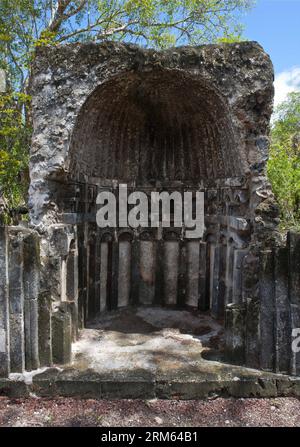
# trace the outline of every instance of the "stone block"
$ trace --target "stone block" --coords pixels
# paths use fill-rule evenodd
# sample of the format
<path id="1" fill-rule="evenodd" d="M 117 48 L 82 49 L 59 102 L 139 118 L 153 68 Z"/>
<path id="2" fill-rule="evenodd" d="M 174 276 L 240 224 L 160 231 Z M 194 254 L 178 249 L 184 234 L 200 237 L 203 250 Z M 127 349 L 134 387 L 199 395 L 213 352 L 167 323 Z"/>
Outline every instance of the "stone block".
<path id="1" fill-rule="evenodd" d="M 200 242 L 199 251 L 199 284 L 198 288 L 199 294 L 199 309 L 203 311 L 205 311 L 209 309 L 209 303 L 207 279 L 207 246 L 206 242 Z"/>
<path id="2" fill-rule="evenodd" d="M 289 252 L 288 266 L 289 272 L 288 271 L 289 279 L 289 298 L 291 303 L 295 305 L 300 305 L 300 233 L 290 232 L 289 231 L 288 236 L 287 244 Z"/>
<path id="3" fill-rule="evenodd" d="M 246 354 L 246 365 L 252 368 L 259 368 L 260 366 L 261 338 L 260 340 L 260 302 L 258 297 L 252 297 L 247 300 L 246 305 L 246 330 L 245 334 Z"/>
<path id="4" fill-rule="evenodd" d="M 186 301 L 186 305 L 190 307 L 198 308 L 199 298 L 199 241 L 189 241 L 185 244 L 187 244 L 187 284 Z"/>
<path id="5" fill-rule="evenodd" d="M 289 293 L 288 281 L 289 277 L 288 268 L 288 257 L 289 253 L 287 248 L 279 248 L 275 257 L 275 294 L 276 306 L 275 310 L 276 314 L 275 319 L 275 334 L 276 340 L 275 344 L 276 354 L 276 372 L 286 373 L 290 373 L 291 355 L 292 357 L 291 346 L 291 314 L 289 298 Z"/>
<path id="6" fill-rule="evenodd" d="M 150 241 L 140 240 L 140 277 L 139 296 L 139 300 L 140 304 L 145 305 L 153 305 L 155 296 L 155 262 L 156 258 L 155 247 L 155 241 Z"/>
<path id="7" fill-rule="evenodd" d="M 266 370 L 274 370 L 275 364 L 275 272 L 274 253 L 271 251 L 266 251 L 261 253 L 259 280 L 260 306 L 260 338 L 261 342 L 260 347 L 260 367 Z"/>
<path id="8" fill-rule="evenodd" d="M 51 228 L 51 235 L 49 243 L 50 241 L 51 252 L 52 256 L 58 257 L 63 256 L 67 256 L 69 252 L 69 248 L 70 242 L 72 236 L 70 234 L 69 226 L 64 225 L 60 224 L 61 225 L 53 226 Z"/>
<path id="9" fill-rule="evenodd" d="M 292 335 L 294 330 L 298 329 L 296 337 L 298 338 L 300 334 L 300 306 L 293 304 L 291 304 L 291 325 Z M 298 376 L 300 376 L 300 352 L 296 352 L 300 349 L 300 345 L 299 341 L 296 345 L 297 350 L 292 349 L 291 360 L 291 374 Z M 294 339 L 293 337 L 292 342 Z"/>
<path id="10" fill-rule="evenodd" d="M 164 303 L 170 306 L 174 306 L 177 304 L 178 294 L 178 282 L 179 260 L 180 250 L 178 241 L 164 241 L 164 263 L 165 261 L 164 270 Z"/>
<path id="11" fill-rule="evenodd" d="M 232 302 L 236 304 L 240 304 L 243 300 L 242 293 L 243 288 L 242 284 L 243 262 L 244 259 L 248 252 L 248 250 L 240 249 L 236 249 L 238 250 L 234 250 L 233 259 L 233 266 L 232 289 Z"/>
<path id="12" fill-rule="evenodd" d="M 9 234 L 9 301 L 10 325 L 10 350 L 11 372 L 22 373 L 25 368 L 25 350 L 24 327 L 24 300 L 23 277 L 23 246 L 22 235 L 18 230 L 17 232 L 11 231 Z"/>
<path id="13" fill-rule="evenodd" d="M 28 371 L 34 370 L 39 368 L 40 364 L 39 359 L 39 347 L 38 324 L 38 300 L 24 300 L 24 322 L 25 344 L 25 369 Z"/>
<path id="14" fill-rule="evenodd" d="M 40 367 L 48 366 L 52 366 L 52 356 L 51 333 L 51 302 L 52 304 L 51 295 L 49 292 L 44 292 L 39 294 L 38 303 L 38 339 Z"/>
<path id="15" fill-rule="evenodd" d="M 31 233 L 24 237 L 23 246 L 24 251 L 23 253 L 24 267 L 23 271 L 24 291 L 24 319 L 25 341 L 25 367 L 27 371 L 33 370 L 39 368 L 39 353 L 38 320 L 38 301 L 40 281 L 40 261 L 39 238 L 36 233 Z"/>
<path id="16" fill-rule="evenodd" d="M 9 338 L 9 312 L 8 289 L 8 246 L 7 242 L 8 238 L 7 233 L 7 227 L 3 226 L 0 226 L 0 377 L 7 377 L 10 372 Z"/>
<path id="17" fill-rule="evenodd" d="M 213 259 L 214 259 L 212 275 L 211 274 L 212 286 L 212 294 L 211 311 L 212 315 L 216 318 L 223 318 L 225 311 L 226 282 L 226 246 L 220 244 L 215 246 L 214 255 Z"/>
<path id="18" fill-rule="evenodd" d="M 119 246 L 119 268 L 118 281 L 119 285 L 118 292 L 118 307 L 126 307 L 129 305 L 130 295 L 130 287 L 131 265 L 131 242 L 126 240 L 120 241 Z"/>
<path id="19" fill-rule="evenodd" d="M 246 305 L 239 305 L 231 303 L 226 306 L 225 315 L 225 343 L 226 355 L 229 360 L 234 362 L 243 364 L 245 361 L 245 346 L 246 324 Z"/>
<path id="20" fill-rule="evenodd" d="M 52 314 L 51 320 L 52 326 L 52 348 L 53 362 L 56 364 L 61 364 L 61 365 L 70 363 L 71 359 L 72 328 L 72 324 L 71 317 L 70 313 L 65 305 L 60 305 Z"/>

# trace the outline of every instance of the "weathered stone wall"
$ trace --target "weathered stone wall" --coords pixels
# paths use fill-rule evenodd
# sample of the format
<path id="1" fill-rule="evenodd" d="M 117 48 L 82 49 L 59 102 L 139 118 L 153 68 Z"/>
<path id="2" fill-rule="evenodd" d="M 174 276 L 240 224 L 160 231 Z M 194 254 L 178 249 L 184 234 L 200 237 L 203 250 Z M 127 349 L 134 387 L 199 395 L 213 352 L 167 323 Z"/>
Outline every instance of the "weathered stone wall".
<path id="1" fill-rule="evenodd" d="M 144 179 L 163 177 L 158 171 L 162 160 L 155 155 L 161 146 L 164 137 L 168 137 L 167 145 L 175 148 L 175 159 L 180 158 L 182 166 L 177 165 L 179 179 L 170 160 L 168 164 L 168 177 L 187 181 L 187 170 L 190 179 L 199 184 L 202 180 L 243 176 L 254 176 L 259 182 L 259 175 L 263 176 L 268 150 L 268 129 L 273 97 L 273 69 L 269 58 L 256 42 L 176 48 L 162 52 L 142 49 L 136 46 L 108 42 L 101 44 L 79 44 L 38 49 L 35 60 L 32 85 L 34 130 L 31 154 L 31 177 L 30 202 L 32 223 L 42 229 L 50 224 L 59 221 L 59 208 L 57 190 L 69 178 L 93 185 L 93 176 L 100 178 L 137 179 L 137 166 L 133 163 L 138 139 L 152 152 L 154 163 L 147 167 L 149 172 L 143 172 Z M 156 136 L 150 148 L 146 138 L 151 138 L 151 128 Z M 120 157 L 124 157 L 129 146 L 131 151 L 125 164 Z M 150 131 L 144 124 L 150 121 Z M 55 179 L 61 183 L 51 183 Z"/>
<path id="2" fill-rule="evenodd" d="M 30 165 L 31 177 L 30 196 L 31 230 L 3 227 L 0 234 L 1 252 L 0 258 L 1 282 L 0 348 L 1 374 L 69 361 L 71 341 L 88 320 L 103 311 L 131 305 L 160 305 L 198 308 L 210 312 L 214 318 L 225 319 L 227 355 L 236 362 L 269 370 L 299 374 L 299 361 L 291 351 L 291 330 L 299 323 L 299 236 L 290 233 L 287 248 L 283 244 L 277 230 L 279 211 L 265 173 L 268 151 L 268 135 L 273 96 L 273 72 L 271 60 L 256 42 L 176 48 L 161 52 L 142 49 L 136 46 L 106 42 L 102 44 L 78 44 L 38 49 L 35 59 L 32 84 L 34 129 Z M 132 190 L 203 190 L 205 197 L 205 233 L 203 238 L 193 240 L 186 237 L 185 229 L 122 228 L 100 231 L 95 222 L 97 193 L 103 189 L 117 192 L 121 182 L 126 182 Z"/>
<path id="3" fill-rule="evenodd" d="M 86 309 L 73 300 L 77 289 L 76 268 L 78 260 L 76 251 L 72 248 L 70 257 L 67 262 L 66 271 L 67 284 L 63 287 L 58 280 L 57 301 L 53 301 L 52 290 L 45 290 L 39 274 L 44 271 L 40 261 L 39 238 L 37 232 L 18 227 L 2 227 L 0 229 L 0 267 L 1 271 L 0 306 L 0 377 L 6 377 L 12 372 L 21 372 L 33 370 L 43 366 L 69 363 L 71 356 L 71 341 L 76 339 L 78 334 L 78 324 L 84 325 L 85 312 L 93 312 L 102 310 L 93 308 L 94 302 L 90 301 L 90 308 Z M 234 283 L 233 302 L 225 304 L 226 358 L 235 363 L 265 370 L 295 375 L 300 375 L 300 355 L 292 351 L 292 331 L 300 328 L 300 234 L 290 232 L 285 246 L 262 251 L 237 251 L 234 260 L 234 265 L 239 266 L 234 275 L 240 277 Z M 68 241 L 66 228 L 58 227 L 53 237 L 60 240 L 61 245 Z M 200 294 L 199 308 L 206 309 L 205 295 Z M 201 243 L 200 258 L 205 257 L 206 243 Z M 186 272 L 190 267 L 189 260 L 186 261 Z M 163 287 L 158 291 L 164 294 Z M 51 260 L 55 266 L 55 257 Z M 160 263 L 155 267 L 160 270 Z M 200 275 L 199 282 L 203 281 Z"/>
<path id="4" fill-rule="evenodd" d="M 280 243 L 277 232 L 278 209 L 265 175 L 265 167 L 268 155 L 268 134 L 273 95 L 273 71 L 271 61 L 256 42 L 176 48 L 161 52 L 142 49 L 136 46 L 108 42 L 101 44 L 79 44 L 38 49 L 34 65 L 32 89 L 34 130 L 31 154 L 31 179 L 30 196 L 31 222 L 42 238 L 43 287 L 49 291 L 55 308 L 66 300 L 73 301 L 79 327 L 83 327 L 87 320 L 101 311 L 129 305 L 175 305 L 209 309 L 214 317 L 223 319 L 226 307 L 248 302 L 248 313 L 256 317 L 258 296 L 255 269 L 258 251 L 274 249 Z M 203 239 L 187 240 L 184 229 L 163 230 L 118 228 L 110 231 L 98 230 L 95 221 L 97 193 L 104 189 L 117 191 L 120 182 L 125 182 L 134 190 L 197 190 L 205 193 L 205 233 Z M 254 341 L 249 341 L 247 348 L 251 356 Z"/>
<path id="5" fill-rule="evenodd" d="M 0 292 L 0 377 L 6 377 L 11 373 L 20 373 L 37 369 L 44 366 L 51 366 L 53 362 L 62 364 L 71 361 L 72 322 L 72 307 L 73 303 L 66 301 L 56 308 L 52 304 L 51 291 L 43 289 L 41 278 L 43 271 L 40 255 L 40 237 L 36 231 L 20 227 L 0 226 L 0 279 L 1 283 Z M 76 332 L 72 337 L 76 338 Z"/>
<path id="6" fill-rule="evenodd" d="M 292 351 L 293 329 L 300 329 L 300 233 L 289 232 L 286 244 L 265 251 L 256 250 L 246 256 L 242 266 L 242 273 L 243 281 L 241 289 L 241 300 L 237 303 L 229 304 L 226 309 L 226 344 L 229 356 L 233 361 L 253 367 L 271 371 L 296 375 L 300 375 L 300 354 Z"/>
<path id="7" fill-rule="evenodd" d="M 8 289 L 8 261 L 7 228 L 5 227 L 0 227 L 0 243 L 1 247 L 0 254 L 0 376 L 4 377 L 8 375 L 10 371 L 10 358 L 9 351 L 10 353 L 9 344 L 9 312 Z"/>
<path id="8" fill-rule="evenodd" d="M 1 226 L 1 232 L 0 251 L 2 255 L 1 270 L 1 278 L 2 284 L 0 292 L 1 325 L 1 376 L 7 376 L 11 371 L 20 373 L 26 370 L 37 369 L 40 365 L 38 347 L 38 307 L 40 267 L 39 260 L 39 235 L 34 231 L 28 230 L 22 227 L 15 227 Z"/>
<path id="9" fill-rule="evenodd" d="M 271 61 L 259 45 L 253 42 L 238 44 L 175 48 L 161 52 L 143 49 L 136 46 L 109 42 L 101 44 L 79 44 L 38 49 L 34 65 L 32 86 L 34 131 L 31 154 L 31 179 L 30 196 L 31 222 L 43 237 L 42 256 L 46 261 L 53 258 L 51 244 L 52 224 L 71 225 L 75 235 L 74 243 L 79 255 L 78 293 L 80 321 L 84 321 L 87 315 L 104 308 L 115 308 L 119 303 L 154 303 L 198 305 L 199 300 L 203 309 L 211 306 L 214 316 L 223 316 L 225 304 L 239 293 L 239 261 L 253 243 L 264 243 L 274 238 L 277 221 L 269 212 L 273 197 L 264 175 L 268 149 L 268 129 L 273 97 L 273 73 Z M 134 189 L 193 189 L 204 191 L 206 207 L 205 216 L 206 232 L 202 241 L 193 242 L 184 241 L 186 233 L 145 231 L 126 231 L 121 228 L 108 234 L 95 228 L 95 198 L 101 189 L 117 189 L 120 182 L 125 182 Z M 51 284 L 56 302 L 60 285 L 61 269 L 65 271 L 65 260 L 58 260 L 67 254 L 57 255 L 56 268 L 45 268 L 45 277 Z M 260 204 L 266 204 L 267 212 L 261 217 L 259 210 Z M 149 271 L 150 261 L 152 273 L 149 278 L 143 272 Z M 197 269 L 202 287 L 197 284 Z M 190 266 L 186 272 L 185 263 Z"/>

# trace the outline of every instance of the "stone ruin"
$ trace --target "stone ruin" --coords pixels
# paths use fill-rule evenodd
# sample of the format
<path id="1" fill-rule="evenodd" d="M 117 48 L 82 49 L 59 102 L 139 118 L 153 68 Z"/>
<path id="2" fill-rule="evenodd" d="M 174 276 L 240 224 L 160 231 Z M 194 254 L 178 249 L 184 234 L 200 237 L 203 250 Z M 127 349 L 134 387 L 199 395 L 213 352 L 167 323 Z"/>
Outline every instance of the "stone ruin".
<path id="1" fill-rule="evenodd" d="M 72 345 L 82 329 L 99 314 L 122 308 L 149 306 L 195 310 L 210 315 L 224 326 L 225 334 L 224 352 L 226 361 L 262 370 L 297 376 L 300 372 L 300 355 L 292 351 L 292 329 L 300 327 L 300 236 L 291 232 L 283 243 L 278 230 L 279 210 L 266 177 L 269 126 L 273 103 L 273 69 L 269 57 L 256 42 L 174 48 L 164 51 L 146 50 L 133 45 L 106 42 L 39 48 L 34 61 L 32 86 L 34 127 L 30 164 L 30 226 L 0 227 L 0 376 L 70 363 Z M 96 225 L 96 198 L 99 191 L 116 191 L 122 182 L 139 191 L 203 191 L 205 198 L 205 233 L 202 239 L 187 239 L 185 228 L 133 228 L 101 229 Z"/>

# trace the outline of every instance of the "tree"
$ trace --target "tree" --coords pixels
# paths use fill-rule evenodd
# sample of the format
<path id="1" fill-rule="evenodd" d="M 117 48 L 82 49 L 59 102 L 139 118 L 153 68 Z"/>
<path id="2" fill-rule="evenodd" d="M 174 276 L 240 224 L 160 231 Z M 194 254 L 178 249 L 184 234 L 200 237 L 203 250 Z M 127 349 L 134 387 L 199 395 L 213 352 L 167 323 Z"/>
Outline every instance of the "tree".
<path id="1" fill-rule="evenodd" d="M 28 85 L 30 77 L 30 67 L 35 47 L 46 44 L 55 45 L 69 42 L 90 40 L 99 41 L 106 39 L 137 43 L 141 45 L 161 48 L 181 44 L 196 44 L 217 41 L 231 41 L 241 34 L 238 22 L 238 13 L 246 10 L 252 6 L 254 0 L 45 0 L 0 0 L 0 67 L 6 70 L 9 80 L 9 94 L 1 97 L 0 110 L 0 119 L 3 130 L 0 135 L 0 187 L 11 202 L 9 191 L 15 191 L 11 184 L 7 190 L 8 182 L 14 179 L 15 175 L 7 177 L 7 171 L 11 173 L 24 168 L 30 139 L 30 102 L 28 94 Z M 18 189 L 18 198 L 22 196 L 23 187 Z M 9 167 L 14 160 L 21 163 L 12 163 L 14 170 Z"/>
<path id="2" fill-rule="evenodd" d="M 281 208 L 282 220 L 284 228 L 296 227 L 300 228 L 300 92 L 294 92 L 289 94 L 286 101 L 279 105 L 275 112 L 275 116 L 271 131 L 271 139 L 270 156 L 268 164 L 268 175 L 272 185 L 275 194 Z"/>
<path id="3" fill-rule="evenodd" d="M 12 208 L 24 203 L 27 195 L 28 183 L 28 164 L 31 130 L 30 126 L 26 124 L 26 120 L 24 119 L 23 110 L 27 107 L 30 102 L 29 96 L 22 93 L 14 92 L 0 95 L 0 182 L 1 192 Z"/>
<path id="4" fill-rule="evenodd" d="M 97 40 L 110 39 L 134 42 L 143 45 L 161 47 L 179 44 L 212 42 L 218 38 L 232 37 L 232 33 L 239 34 L 240 28 L 237 19 L 237 12 L 246 10 L 250 8 L 254 0 L 76 0 L 9 0 L 0 0 L 0 48 L 3 52 L 17 82 L 21 87 L 25 84 L 34 46 L 49 43 L 61 43 L 82 40 Z"/>

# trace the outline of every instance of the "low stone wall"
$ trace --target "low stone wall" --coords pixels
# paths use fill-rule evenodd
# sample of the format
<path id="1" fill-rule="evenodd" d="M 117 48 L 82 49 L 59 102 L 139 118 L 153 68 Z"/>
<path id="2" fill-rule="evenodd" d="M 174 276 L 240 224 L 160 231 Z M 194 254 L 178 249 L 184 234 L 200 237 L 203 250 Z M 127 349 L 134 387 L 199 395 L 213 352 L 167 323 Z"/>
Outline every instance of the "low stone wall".
<path id="1" fill-rule="evenodd" d="M 265 370 L 296 375 L 300 375 L 300 354 L 291 348 L 297 334 L 296 328 L 300 328 L 300 233 L 288 232 L 286 246 L 258 252 L 252 251 L 245 257 L 242 268 L 242 298 L 240 303 L 229 304 L 226 309 L 226 344 L 229 357 L 232 361 L 252 367 Z"/>
<path id="2" fill-rule="evenodd" d="M 69 297 L 71 290 L 78 289 L 77 280 L 77 258 L 76 254 L 66 261 L 66 286 L 60 285 L 60 293 L 56 296 L 53 292 L 53 284 L 42 277 L 45 271 L 49 273 L 49 264 L 45 269 L 45 263 L 50 261 L 55 271 L 55 257 L 45 258 L 40 254 L 40 237 L 37 232 L 23 227 L 0 226 L 0 377 L 8 377 L 10 373 L 20 373 L 55 364 L 68 364 L 71 359 L 71 342 L 77 337 L 79 316 L 77 307 L 78 303 Z M 296 328 L 300 328 L 300 234 L 289 232 L 285 246 L 262 250 L 255 247 L 242 257 L 240 280 L 241 290 L 234 302 L 227 304 L 225 315 L 226 346 L 228 358 L 234 363 L 264 370 L 300 376 L 300 354 L 291 348 L 297 334 Z M 60 234 L 69 240 L 72 235 L 66 234 L 64 227 L 57 229 L 53 236 L 56 242 Z M 64 270 L 61 266 L 57 269 L 58 283 Z"/>
<path id="3" fill-rule="evenodd" d="M 53 362 L 60 363 L 66 363 L 70 361 L 71 355 L 71 342 L 72 334 L 71 313 L 67 303 L 63 303 L 53 312 L 50 293 L 44 289 L 40 280 L 41 273 L 40 238 L 37 232 L 23 227 L 16 227 L 0 226 L 0 377 L 6 377 L 11 373 L 20 373 L 37 369 L 43 366 L 51 366 Z"/>

